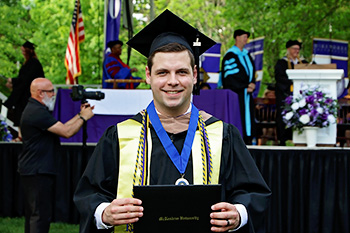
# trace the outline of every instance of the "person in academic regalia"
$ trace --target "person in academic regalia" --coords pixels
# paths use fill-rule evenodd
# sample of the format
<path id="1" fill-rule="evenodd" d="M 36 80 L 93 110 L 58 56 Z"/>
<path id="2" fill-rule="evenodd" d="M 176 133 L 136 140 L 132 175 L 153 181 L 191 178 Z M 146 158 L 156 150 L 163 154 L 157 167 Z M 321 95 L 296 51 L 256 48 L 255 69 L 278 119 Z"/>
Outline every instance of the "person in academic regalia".
<path id="1" fill-rule="evenodd" d="M 136 68 L 131 68 L 121 60 L 120 55 L 122 54 L 122 50 L 123 42 L 119 40 L 109 41 L 107 44 L 111 51 L 111 53 L 107 54 L 103 64 L 103 76 L 102 87 L 112 89 L 113 87 L 113 83 L 108 83 L 104 81 L 111 79 L 142 79 L 139 77 L 133 77 L 131 74 L 138 71 Z M 133 89 L 137 87 L 140 83 L 118 83 L 116 87 L 120 89 Z"/>
<path id="2" fill-rule="evenodd" d="M 244 47 L 247 43 L 250 33 L 241 29 L 234 30 L 235 45 L 228 50 L 224 56 L 221 66 L 222 68 L 222 75 L 221 73 L 223 88 L 226 89 L 230 89 L 238 94 L 243 133 L 243 138 L 246 144 L 252 145 L 252 140 L 255 135 L 255 131 L 256 129 L 254 113 L 255 106 L 252 94 L 255 89 L 255 67 L 254 62 L 248 51 Z"/>
<path id="3" fill-rule="evenodd" d="M 44 77 L 44 73 L 43 68 L 35 52 L 35 45 L 27 40 L 21 47 L 21 51 L 25 59 L 24 63 L 21 67 L 17 78 L 8 78 L 6 85 L 9 88 L 13 90 L 10 95 L 4 104 L 9 110 L 9 114 L 8 118 L 13 121 L 14 125 L 19 127 L 18 136 L 14 141 L 21 141 L 20 121 L 22 113 L 31 95 L 30 92 L 30 87 L 31 83 L 35 78 L 40 77 Z"/>
<path id="4" fill-rule="evenodd" d="M 277 115 L 276 119 L 277 137 L 279 141 L 279 145 L 284 146 L 286 145 L 286 141 L 292 139 L 292 129 L 290 128 L 286 129 L 286 125 L 283 120 L 282 114 L 284 103 L 285 98 L 292 94 L 291 88 L 293 81 L 289 80 L 288 76 L 286 72 L 287 69 L 294 69 L 294 65 L 304 63 L 309 63 L 305 60 L 300 58 L 299 54 L 302 44 L 302 43 L 296 40 L 289 40 L 286 44 L 287 54 L 283 58 L 278 60 L 275 66 L 275 79 L 276 83 L 275 87 L 276 103 Z"/>
<path id="5" fill-rule="evenodd" d="M 111 232 L 115 227 L 115 232 L 124 232 L 143 216 L 142 200 L 132 197 L 133 177 L 137 185 L 166 185 L 179 183 L 198 184 L 222 184 L 222 201 L 212 206 L 210 216 L 211 232 L 222 232 L 235 229 L 239 232 L 264 232 L 263 218 L 271 193 L 235 126 L 223 122 L 207 113 L 198 110 L 191 102 L 191 93 L 198 80 L 196 63 L 199 55 L 216 43 L 170 12 L 166 10 L 127 43 L 149 59 L 146 68 L 146 81 L 151 87 L 154 99 L 147 108 L 130 119 L 108 128 L 97 145 L 79 182 L 74 195 L 74 201 L 81 215 L 80 231 L 85 233 L 98 232 Z M 212 164 L 206 173 L 202 172 L 208 165 Z M 185 159 L 185 163 L 178 163 L 180 157 Z M 137 160 L 138 156 L 145 159 Z"/>

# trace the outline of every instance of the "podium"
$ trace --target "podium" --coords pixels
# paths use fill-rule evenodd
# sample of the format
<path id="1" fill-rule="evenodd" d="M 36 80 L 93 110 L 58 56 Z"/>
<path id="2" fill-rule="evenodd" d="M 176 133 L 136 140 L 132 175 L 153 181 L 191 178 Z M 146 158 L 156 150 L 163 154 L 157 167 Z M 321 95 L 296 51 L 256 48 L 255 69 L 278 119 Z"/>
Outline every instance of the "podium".
<path id="1" fill-rule="evenodd" d="M 117 84 L 120 83 L 146 83 L 146 80 L 142 79 L 106 79 L 105 82 L 108 83 L 113 83 L 113 89 L 117 89 Z"/>
<path id="2" fill-rule="evenodd" d="M 300 88 L 302 84 L 307 85 L 319 85 L 322 90 L 329 94 L 332 98 L 337 99 L 337 82 L 342 80 L 345 72 L 341 69 L 289 69 L 286 71 L 289 79 L 293 81 L 293 96 L 295 97 L 299 94 Z M 336 124 L 333 124 L 328 127 L 319 129 L 316 143 L 319 144 L 333 145 L 336 144 L 337 126 Z M 295 130 L 293 133 L 293 142 L 296 144 L 306 144 L 306 139 L 305 132 L 299 134 Z"/>

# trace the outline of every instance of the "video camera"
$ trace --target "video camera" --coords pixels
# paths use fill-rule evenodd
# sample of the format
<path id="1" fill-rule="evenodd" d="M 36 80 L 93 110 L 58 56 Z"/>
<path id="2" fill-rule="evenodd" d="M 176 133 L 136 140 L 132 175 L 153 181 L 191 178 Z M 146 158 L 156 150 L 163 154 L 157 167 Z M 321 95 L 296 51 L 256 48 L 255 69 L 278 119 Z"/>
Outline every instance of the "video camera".
<path id="1" fill-rule="evenodd" d="M 100 100 L 105 98 L 105 94 L 103 92 L 97 91 L 93 91 L 89 92 L 85 91 L 83 86 L 81 85 L 77 85 L 72 87 L 72 91 L 70 94 L 71 97 L 73 101 L 81 101 L 81 103 L 85 103 L 87 102 L 86 99 L 91 99 Z"/>

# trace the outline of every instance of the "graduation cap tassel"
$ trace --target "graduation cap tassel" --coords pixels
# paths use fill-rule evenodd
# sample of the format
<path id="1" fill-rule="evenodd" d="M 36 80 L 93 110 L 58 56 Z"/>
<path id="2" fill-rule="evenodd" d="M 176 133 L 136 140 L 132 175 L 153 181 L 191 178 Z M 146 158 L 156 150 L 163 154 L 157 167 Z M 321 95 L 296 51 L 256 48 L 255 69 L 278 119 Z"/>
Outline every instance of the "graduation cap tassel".
<path id="1" fill-rule="evenodd" d="M 201 43 L 199 40 L 199 36 L 198 29 L 196 29 L 197 31 L 196 37 L 196 41 L 194 42 L 193 43 L 195 61 L 197 72 L 197 83 L 194 85 L 193 92 L 194 95 L 199 95 L 200 93 L 200 74 L 199 59 Z"/>

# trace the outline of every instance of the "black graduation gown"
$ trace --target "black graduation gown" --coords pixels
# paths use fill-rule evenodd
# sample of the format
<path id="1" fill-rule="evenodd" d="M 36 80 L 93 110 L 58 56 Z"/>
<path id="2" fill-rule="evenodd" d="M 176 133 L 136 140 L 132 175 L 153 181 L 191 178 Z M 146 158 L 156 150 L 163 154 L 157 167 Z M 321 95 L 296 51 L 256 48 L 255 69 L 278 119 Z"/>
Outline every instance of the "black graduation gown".
<path id="1" fill-rule="evenodd" d="M 12 79 L 13 89 L 10 95 L 4 104 L 9 110 L 14 109 L 14 115 L 12 120 L 16 126 L 19 126 L 21 116 L 30 96 L 31 96 L 30 91 L 30 86 L 32 81 L 36 78 L 40 77 L 44 77 L 44 73 L 43 68 L 39 60 L 35 58 L 30 58 L 20 69 L 18 77 Z"/>
<path id="2" fill-rule="evenodd" d="M 234 58 L 237 62 L 236 62 L 239 72 L 234 74 L 228 75 L 225 79 L 223 75 L 222 77 L 223 89 L 230 89 L 238 94 L 239 101 L 240 107 L 240 112 L 242 124 L 243 129 L 242 129 L 244 138 L 246 136 L 246 132 L 245 109 L 245 104 L 244 91 L 250 83 L 255 83 L 255 74 L 256 70 L 255 69 L 254 62 L 249 53 L 248 55 L 253 67 L 253 76 L 252 81 L 249 81 L 249 77 L 243 66 L 239 61 L 238 56 L 232 52 L 228 52 L 224 57 L 221 64 L 222 70 L 226 66 L 224 65 L 227 60 Z M 251 132 L 251 136 L 254 137 L 256 133 L 255 134 L 256 129 L 255 118 L 254 114 L 255 110 L 254 97 L 253 99 L 252 93 L 249 93 L 250 99 L 249 105 L 250 107 L 250 112 Z"/>
<path id="3" fill-rule="evenodd" d="M 222 155 L 220 168 L 219 183 L 222 184 L 222 199 L 233 204 L 238 203 L 245 205 L 249 216 L 248 224 L 238 232 L 262 232 L 264 211 L 266 210 L 271 192 L 258 170 L 237 129 L 232 125 L 224 123 L 224 129 Z M 88 233 L 95 232 L 111 231 L 112 230 L 97 230 L 94 221 L 94 212 L 98 205 L 103 202 L 110 202 L 116 198 L 118 180 L 119 148 L 116 126 L 110 126 L 106 131 L 98 143 L 82 177 L 78 184 L 74 197 L 74 201 L 81 215 L 80 232 Z M 166 153 L 154 130 L 151 125 L 152 143 L 151 175 L 150 180 L 151 185 L 162 184 L 173 184 L 181 176 Z M 183 132 L 178 134 L 169 134 L 176 147 L 180 152 L 187 132 Z M 185 178 L 193 184 L 192 161 L 191 155 L 186 169 Z M 213 123 L 219 119 L 212 117 L 207 120 L 206 124 Z M 139 114 L 132 118 L 141 122 L 141 115 Z"/>
<path id="4" fill-rule="evenodd" d="M 288 69 L 288 63 L 286 59 L 279 59 L 275 66 L 275 78 L 276 84 L 275 88 L 276 102 L 276 107 L 277 111 L 276 120 L 277 135 L 279 142 L 280 140 L 280 145 L 285 145 L 285 141 L 292 139 L 292 129 L 286 129 L 286 124 L 283 122 L 282 113 L 285 98 L 292 94 L 290 90 L 292 84 L 293 84 L 292 80 L 289 80 L 286 70 Z M 291 68 L 294 69 L 294 65 L 295 64 L 291 63 Z M 302 63 L 308 63 L 308 62 L 302 59 Z"/>

